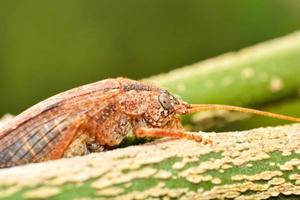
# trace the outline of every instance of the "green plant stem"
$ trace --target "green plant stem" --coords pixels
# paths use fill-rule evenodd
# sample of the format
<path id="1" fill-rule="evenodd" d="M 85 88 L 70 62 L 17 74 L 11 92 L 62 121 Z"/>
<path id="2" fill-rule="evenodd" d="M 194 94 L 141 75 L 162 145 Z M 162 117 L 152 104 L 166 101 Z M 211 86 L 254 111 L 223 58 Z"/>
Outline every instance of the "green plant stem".
<path id="1" fill-rule="evenodd" d="M 168 89 L 190 103 L 214 103 L 247 106 L 261 106 L 288 96 L 299 93 L 300 83 L 300 31 L 290 35 L 243 49 L 235 53 L 230 53 L 185 67 L 167 73 L 145 79 Z"/>

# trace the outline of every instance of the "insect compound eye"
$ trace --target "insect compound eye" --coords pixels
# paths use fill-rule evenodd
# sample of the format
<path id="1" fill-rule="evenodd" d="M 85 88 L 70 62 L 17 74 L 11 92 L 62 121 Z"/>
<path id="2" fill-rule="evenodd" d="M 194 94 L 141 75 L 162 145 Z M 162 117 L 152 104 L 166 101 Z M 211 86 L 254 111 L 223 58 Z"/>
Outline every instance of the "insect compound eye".
<path id="1" fill-rule="evenodd" d="M 165 110 L 169 110 L 172 109 L 172 105 L 171 103 L 170 96 L 166 93 L 161 93 L 158 98 L 159 101 L 161 105 Z"/>

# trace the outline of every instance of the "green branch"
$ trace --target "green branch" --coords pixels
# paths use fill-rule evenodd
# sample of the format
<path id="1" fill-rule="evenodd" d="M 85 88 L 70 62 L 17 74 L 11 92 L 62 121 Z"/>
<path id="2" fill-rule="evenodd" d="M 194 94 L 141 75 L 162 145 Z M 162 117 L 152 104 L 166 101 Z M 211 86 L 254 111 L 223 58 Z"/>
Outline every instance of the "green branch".
<path id="1" fill-rule="evenodd" d="M 299 96 L 300 80 L 300 31 L 290 35 L 243 49 L 235 53 L 230 53 L 169 72 L 169 73 L 152 77 L 146 80 L 152 82 L 168 89 L 190 103 L 214 103 L 255 107 L 265 106 L 271 103 L 293 96 Z M 299 110 L 295 116 L 300 116 Z M 294 112 L 282 114 L 296 114 Z M 210 128 L 214 126 L 213 124 L 218 122 L 212 123 Z M 254 124 L 253 128 L 259 126 Z"/>
<path id="2" fill-rule="evenodd" d="M 232 132 L 213 134 L 205 134 L 204 136 L 213 141 L 213 145 L 207 145 L 185 140 L 162 140 L 149 144 L 129 147 L 112 151 L 80 157 L 24 166 L 0 171 L 0 192 L 1 198 L 15 199 L 26 198 L 45 198 L 60 199 L 85 198 L 116 199 L 133 199 L 138 198 L 143 199 L 168 197 L 178 198 L 182 197 L 200 199 L 205 197 L 206 199 L 242 197 L 250 199 L 265 198 L 282 195 L 300 195 L 300 176 L 299 172 L 300 162 L 300 141 L 299 137 L 300 131 L 300 125 L 256 129 L 244 132 Z"/>

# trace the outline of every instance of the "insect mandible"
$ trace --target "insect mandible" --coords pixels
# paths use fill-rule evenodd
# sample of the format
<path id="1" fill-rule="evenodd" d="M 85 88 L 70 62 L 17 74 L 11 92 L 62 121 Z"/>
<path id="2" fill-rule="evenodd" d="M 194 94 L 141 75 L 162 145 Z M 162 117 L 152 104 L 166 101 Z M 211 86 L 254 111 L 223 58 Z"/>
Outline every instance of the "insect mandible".
<path id="1" fill-rule="evenodd" d="M 210 104 L 189 104 L 177 98 L 165 90 L 147 83 L 123 78 L 108 79 L 75 88 L 49 98 L 35 105 L 14 118 L 1 128 L 0 133 L 0 168 L 15 166 L 30 163 L 58 159 L 64 157 L 70 157 L 82 155 L 92 152 L 100 151 L 105 147 L 117 146 L 124 138 L 130 130 L 138 137 L 161 137 L 184 138 L 199 142 L 203 141 L 202 135 L 189 134 L 183 131 L 179 116 L 195 112 L 209 110 L 231 110 L 267 116 L 296 122 L 300 122 L 299 118 L 291 117 L 257 110 L 233 106 Z"/>

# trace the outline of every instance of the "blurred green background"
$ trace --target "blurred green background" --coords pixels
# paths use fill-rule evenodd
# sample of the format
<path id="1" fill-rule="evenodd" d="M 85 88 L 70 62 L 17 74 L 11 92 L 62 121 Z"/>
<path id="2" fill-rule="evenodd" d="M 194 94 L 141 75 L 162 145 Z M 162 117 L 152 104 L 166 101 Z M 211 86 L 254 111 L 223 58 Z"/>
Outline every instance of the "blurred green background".
<path id="1" fill-rule="evenodd" d="M 142 0 L 94 0 L 86 1 L 80 0 L 10 1 L 0 0 L 0 90 L 1 94 L 0 107 L 0 115 L 8 112 L 16 114 L 39 101 L 59 92 L 76 86 L 110 77 L 123 76 L 137 79 L 164 72 L 230 51 L 234 51 L 253 44 L 287 34 L 300 28 L 300 0 L 246 0 L 242 1 L 224 0 L 211 0 L 207 1 L 193 0 L 188 1 L 176 0 L 154 0 L 150 1 Z"/>

